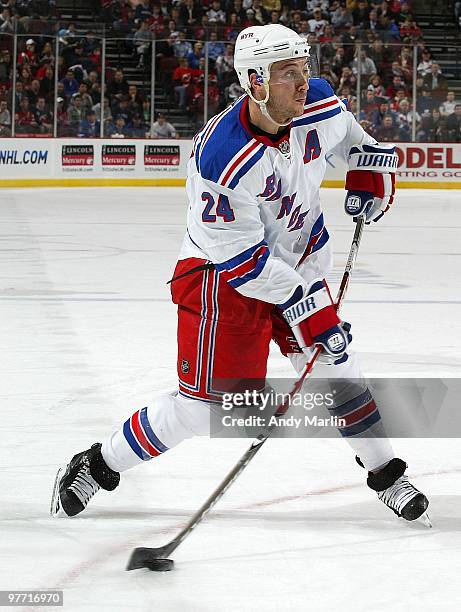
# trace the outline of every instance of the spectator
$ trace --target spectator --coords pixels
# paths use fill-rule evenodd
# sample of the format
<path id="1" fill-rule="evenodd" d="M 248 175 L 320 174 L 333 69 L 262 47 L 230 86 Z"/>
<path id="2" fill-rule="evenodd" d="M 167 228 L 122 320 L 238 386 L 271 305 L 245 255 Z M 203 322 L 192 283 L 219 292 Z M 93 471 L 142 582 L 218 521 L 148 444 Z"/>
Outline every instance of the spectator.
<path id="1" fill-rule="evenodd" d="M 18 111 L 15 117 L 15 123 L 16 133 L 24 135 L 32 134 L 36 134 L 38 131 L 38 127 L 36 121 L 35 116 L 29 104 L 29 100 L 27 96 L 23 96 L 20 101 Z"/>
<path id="2" fill-rule="evenodd" d="M 417 71 L 418 75 L 424 77 L 431 74 L 431 67 L 433 63 L 431 52 L 427 48 L 423 48 L 421 54 L 422 58 L 417 67 Z"/>
<path id="3" fill-rule="evenodd" d="M 39 61 L 40 66 L 48 65 L 54 66 L 55 62 L 55 59 L 51 43 L 52 42 L 46 41 L 42 49 L 40 54 Z"/>
<path id="4" fill-rule="evenodd" d="M 138 29 L 135 33 L 133 38 L 133 42 L 138 59 L 138 68 L 142 68 L 146 63 L 146 57 L 150 50 L 152 39 L 152 33 L 148 25 L 148 21 L 141 21 Z"/>
<path id="5" fill-rule="evenodd" d="M 380 35 L 379 34 L 379 24 L 378 15 L 376 10 L 371 10 L 368 16 L 369 23 L 368 24 L 368 29 L 376 36 Z"/>
<path id="6" fill-rule="evenodd" d="M 104 131 L 106 131 L 108 124 L 113 121 L 113 117 L 108 98 L 104 96 L 103 111 L 103 123 Z M 95 113 L 99 121 L 101 120 L 101 102 L 96 103 L 92 109 Z"/>
<path id="7" fill-rule="evenodd" d="M 347 63 L 345 55 L 345 51 L 343 46 L 337 46 L 335 54 L 331 60 L 330 64 L 332 69 L 338 77 L 342 74 L 342 71 L 345 66 L 347 66 Z"/>
<path id="8" fill-rule="evenodd" d="M 7 137 L 11 136 L 11 114 L 8 108 L 6 100 L 0 100 L 0 137 Z"/>
<path id="9" fill-rule="evenodd" d="M 67 28 L 63 28 L 58 31 L 59 40 L 63 45 L 67 46 L 73 43 L 77 35 L 75 23 L 69 23 Z"/>
<path id="10" fill-rule="evenodd" d="M 393 99 L 389 100 L 390 108 L 395 112 L 399 109 L 401 100 L 405 99 L 407 96 L 404 89 L 401 89 L 397 90 L 396 94 Z"/>
<path id="11" fill-rule="evenodd" d="M 148 22 L 152 16 L 152 12 L 150 8 L 150 4 L 149 0 L 143 0 L 136 6 L 135 13 L 135 20 L 137 23 Z"/>
<path id="12" fill-rule="evenodd" d="M 406 87 L 402 77 L 398 75 L 393 76 L 391 85 L 388 86 L 386 90 L 386 97 L 393 99 L 398 91 L 403 89 L 406 94 Z"/>
<path id="13" fill-rule="evenodd" d="M 142 122 L 142 115 L 138 114 L 133 115 L 131 124 L 128 126 L 128 130 L 130 137 L 135 138 L 139 138 L 143 139 L 146 138 L 146 130 Z"/>
<path id="14" fill-rule="evenodd" d="M 401 2 L 399 7 L 396 7 L 393 9 L 395 16 L 396 23 L 399 25 L 405 21 L 408 16 L 410 16 L 410 7 L 408 3 L 409 2 Z"/>
<path id="15" fill-rule="evenodd" d="M 413 120 L 413 112 L 410 107 L 410 103 L 407 98 L 403 98 L 400 102 L 397 111 L 397 121 L 399 128 L 399 141 L 407 142 L 411 140 L 411 136 Z M 415 110 L 415 120 L 417 124 L 421 121 L 421 117 Z"/>
<path id="16" fill-rule="evenodd" d="M 176 37 L 170 36 L 168 39 L 159 41 L 156 46 L 156 57 L 159 61 L 165 58 L 172 58 L 174 63 L 174 67 L 178 66 L 177 65 L 177 61 L 175 57 L 174 47 L 175 48 Z M 162 63 L 160 63 L 160 68 L 165 70 L 166 66 L 162 66 Z"/>
<path id="17" fill-rule="evenodd" d="M 66 102 L 64 98 L 58 95 L 57 100 L 57 135 L 60 137 L 69 136 L 70 134 L 69 122 L 67 112 L 66 106 Z"/>
<path id="18" fill-rule="evenodd" d="M 162 15 L 167 20 L 170 16 L 170 8 L 169 4 L 170 4 L 169 0 L 160 0 L 160 11 Z"/>
<path id="19" fill-rule="evenodd" d="M 208 56 L 212 62 L 213 66 L 218 56 L 224 55 L 225 51 L 225 46 L 223 42 L 218 42 L 218 35 L 216 31 L 212 31 L 210 34 L 210 41 L 208 47 Z"/>
<path id="20" fill-rule="evenodd" d="M 417 96 L 416 107 L 417 111 L 421 116 L 425 113 L 431 114 L 432 109 L 437 105 L 431 96 L 431 92 L 428 85 L 423 85 L 421 92 L 421 96 Z"/>
<path id="21" fill-rule="evenodd" d="M 397 122 L 395 113 L 390 110 L 389 105 L 387 101 L 381 101 L 377 109 L 371 113 L 371 122 L 373 126 L 374 134 L 380 128 L 383 122 L 385 116 L 389 116 L 392 118 L 394 126 L 396 126 Z"/>
<path id="22" fill-rule="evenodd" d="M 441 115 L 438 108 L 434 108 L 431 113 L 427 112 L 423 113 L 420 124 L 419 123 L 417 134 L 417 142 L 441 142 L 447 139 L 447 132 L 445 120 Z"/>
<path id="23" fill-rule="evenodd" d="M 349 26 L 353 25 L 353 18 L 351 13 L 346 6 L 341 5 L 331 14 L 331 22 L 333 26 L 336 31 L 343 30 Z"/>
<path id="24" fill-rule="evenodd" d="M 192 44 L 186 40 L 186 34 L 184 31 L 180 31 L 178 37 L 175 42 L 174 47 L 174 51 L 175 55 L 178 59 L 181 58 L 187 58 L 188 54 L 193 52 Z"/>
<path id="25" fill-rule="evenodd" d="M 261 0 L 253 0 L 251 7 L 253 9 L 255 16 L 255 20 L 258 25 L 266 25 L 269 21 L 269 13 L 264 7 Z M 298 11 L 297 13 L 299 16 L 300 14 Z"/>
<path id="26" fill-rule="evenodd" d="M 409 83 L 413 80 L 413 65 L 412 48 L 408 46 L 402 46 L 400 53 L 397 57 L 397 62 L 403 72 L 403 76 L 406 82 Z"/>
<path id="27" fill-rule="evenodd" d="M 409 41 L 416 42 L 420 38 L 422 34 L 421 30 L 416 23 L 411 15 L 409 13 L 401 24 L 399 30 L 401 39 L 405 41 Z"/>
<path id="28" fill-rule="evenodd" d="M 194 0 L 185 0 L 180 6 L 180 20 L 185 24 L 188 29 L 192 28 L 200 23 L 202 15 L 202 10 L 199 5 L 194 3 Z"/>
<path id="29" fill-rule="evenodd" d="M 78 92 L 79 85 L 75 77 L 73 70 L 67 70 L 66 75 L 61 81 L 64 88 L 64 94 L 68 99 Z"/>
<path id="30" fill-rule="evenodd" d="M 455 91 L 448 91 L 447 93 L 446 100 L 441 104 L 439 108 L 441 115 L 445 117 L 455 112 L 455 108 L 458 103 L 455 99 Z"/>
<path id="31" fill-rule="evenodd" d="M 275 10 L 272 10 L 270 14 L 270 19 L 269 23 L 274 24 L 278 24 L 282 23 L 280 18 L 281 16 L 279 11 Z M 253 18 L 251 22 L 251 25 L 257 25 L 257 23 L 254 17 L 255 17 L 255 13 L 254 13 L 253 9 L 247 9 L 247 17 L 251 11 Z M 247 23 L 250 23 L 249 19 Z"/>
<path id="32" fill-rule="evenodd" d="M 383 118 L 382 123 L 375 132 L 376 139 L 380 142 L 394 142 L 398 141 L 399 132 L 398 128 L 394 124 L 393 117 L 389 115 L 385 115 Z"/>
<path id="33" fill-rule="evenodd" d="M 79 137 L 86 138 L 98 138 L 100 135 L 100 122 L 97 118 L 97 115 L 95 111 L 91 109 L 88 113 L 86 119 L 81 120 L 79 130 Z"/>
<path id="34" fill-rule="evenodd" d="M 128 90 L 129 104 L 129 109 L 132 114 L 137 114 L 141 113 L 142 105 L 142 98 L 138 91 L 137 85 L 131 83 Z"/>
<path id="35" fill-rule="evenodd" d="M 210 23 L 217 23 L 224 24 L 226 21 L 226 17 L 225 12 L 221 9 L 220 0 L 212 0 L 211 7 L 207 12 L 207 16 Z"/>
<path id="36" fill-rule="evenodd" d="M 347 26 L 345 32 L 341 35 L 340 42 L 344 45 L 347 63 L 352 62 L 354 58 L 355 46 L 359 39 L 357 26 L 351 25 Z"/>
<path id="37" fill-rule="evenodd" d="M 88 93 L 88 87 L 86 83 L 82 81 L 79 85 L 78 93 L 74 95 L 79 95 L 81 100 L 81 106 L 86 114 L 91 109 L 94 104 L 92 97 Z"/>
<path id="38" fill-rule="evenodd" d="M 4 8 L 0 15 L 0 34 L 10 34 L 14 32 L 14 19 L 9 8 Z"/>
<path id="39" fill-rule="evenodd" d="M 369 80 L 369 84 L 371 84 L 374 88 L 374 90 L 375 96 L 384 97 L 385 97 L 385 89 L 381 81 L 381 77 L 378 75 L 373 75 Z"/>
<path id="40" fill-rule="evenodd" d="M 328 22 L 322 17 L 322 13 L 320 8 L 316 8 L 313 12 L 313 18 L 308 21 L 309 29 L 310 32 L 315 34 L 317 37 L 323 34 L 324 29 Z"/>
<path id="41" fill-rule="evenodd" d="M 203 46 L 202 42 L 195 42 L 192 52 L 188 54 L 187 59 L 190 67 L 196 70 L 199 66 L 199 61 L 201 57 L 204 57 Z"/>
<path id="42" fill-rule="evenodd" d="M 85 112 L 82 107 L 80 95 L 75 95 L 72 99 L 68 108 L 67 113 L 70 135 L 77 136 L 79 131 L 80 123 L 85 117 Z"/>
<path id="43" fill-rule="evenodd" d="M 165 115 L 159 113 L 157 120 L 152 126 L 151 138 L 161 138 L 165 139 L 170 138 L 180 138 L 176 131 L 173 125 L 167 122 Z"/>
<path id="44" fill-rule="evenodd" d="M 129 86 L 127 81 L 122 70 L 121 69 L 117 69 L 114 74 L 112 79 L 109 82 L 107 86 L 107 94 L 112 105 L 122 98 L 123 95 L 127 95 L 128 93 Z"/>
<path id="45" fill-rule="evenodd" d="M 162 38 L 168 38 L 172 37 L 176 41 L 179 35 L 179 31 L 178 31 L 176 23 L 173 19 L 169 19 L 168 22 L 168 26 L 167 26 L 162 34 Z"/>
<path id="46" fill-rule="evenodd" d="M 379 66 L 381 70 L 385 70 L 389 62 L 389 50 L 385 48 L 382 39 L 376 38 L 368 49 L 368 54 L 370 58 L 375 62 L 375 66 Z"/>
<path id="47" fill-rule="evenodd" d="M 369 11 L 367 3 L 365 0 L 358 0 L 356 8 L 352 11 L 353 23 L 361 29 L 365 30 L 369 28 Z"/>
<path id="48" fill-rule="evenodd" d="M 233 45 L 228 44 L 225 50 L 225 54 L 218 57 L 215 65 L 218 77 L 218 81 L 224 88 L 229 85 L 234 79 L 234 66 L 233 49 Z"/>
<path id="49" fill-rule="evenodd" d="M 117 35 L 124 38 L 131 38 L 139 25 L 135 17 L 135 11 L 130 7 L 119 18 L 113 22 L 113 28 Z"/>
<path id="50" fill-rule="evenodd" d="M 446 122 L 446 126 L 448 134 L 447 138 L 451 142 L 461 142 L 461 104 L 455 104 L 454 112 L 447 117 Z"/>
<path id="51" fill-rule="evenodd" d="M 181 58 L 179 61 L 180 65 L 175 70 L 172 77 L 174 86 L 174 90 L 178 98 L 178 105 L 180 109 L 185 110 L 187 105 L 187 91 L 189 86 L 190 86 L 194 71 L 189 65 L 186 58 Z"/>
<path id="52" fill-rule="evenodd" d="M 424 84 L 428 85 L 431 91 L 432 98 L 437 101 L 440 101 L 444 99 L 448 88 L 448 84 L 446 78 L 442 74 L 438 64 L 434 62 L 430 68 L 430 73 L 425 76 L 423 80 Z"/>
<path id="53" fill-rule="evenodd" d="M 342 91 L 344 87 L 348 87 L 351 91 L 356 89 L 357 80 L 350 67 L 345 65 L 342 70 L 340 79 L 338 87 L 338 92 Z M 344 93 L 341 94 L 344 95 Z"/>
<path id="54" fill-rule="evenodd" d="M 151 121 L 151 101 L 150 97 L 147 97 L 147 98 L 143 100 L 142 111 L 142 118 L 144 126 L 149 126 Z"/>
<path id="55" fill-rule="evenodd" d="M 25 94 L 28 98 L 30 107 L 35 107 L 37 101 L 40 94 L 40 82 L 38 79 L 34 79 L 30 84 L 29 88 L 26 89 Z"/>
<path id="56" fill-rule="evenodd" d="M 164 18 L 159 5 L 154 4 L 152 8 L 152 14 L 148 21 L 151 32 L 157 37 L 161 37 L 161 34 L 164 28 Z"/>
<path id="57" fill-rule="evenodd" d="M 362 48 L 359 53 L 360 53 L 360 65 L 358 55 L 356 52 L 356 57 L 352 63 L 352 71 L 354 75 L 357 75 L 359 71 L 359 64 L 360 66 L 360 74 L 363 76 L 370 76 L 377 73 L 376 66 L 374 62 L 371 58 L 367 56 L 367 51 Z"/>
<path id="58" fill-rule="evenodd" d="M 124 120 L 126 126 L 131 122 L 132 118 L 132 114 L 130 110 L 130 99 L 128 95 L 124 95 L 117 103 L 113 105 L 112 110 L 113 117 L 116 119 L 122 117 Z"/>
<path id="59" fill-rule="evenodd" d="M 203 41 L 207 39 L 210 28 L 208 17 L 206 14 L 203 14 L 201 20 L 200 24 L 196 26 L 193 30 L 193 38 L 200 41 Z"/>
<path id="60" fill-rule="evenodd" d="M 28 39 L 26 42 L 26 46 L 25 51 L 20 52 L 19 54 L 17 63 L 18 67 L 27 66 L 33 71 L 37 70 L 39 63 L 38 55 L 36 52 L 36 47 L 34 39 Z"/>
<path id="61" fill-rule="evenodd" d="M 397 61 L 393 61 L 391 67 L 391 71 L 390 69 L 389 77 L 399 76 L 405 84 L 406 79 L 405 74 L 405 72 Z M 411 79 L 408 80 L 411 81 Z"/>
<path id="62" fill-rule="evenodd" d="M 114 120 L 116 121 L 108 124 L 107 132 L 107 136 L 111 138 L 123 138 L 131 136 L 127 127 L 126 128 L 124 117 L 120 116 Z"/>
<path id="63" fill-rule="evenodd" d="M 370 122 L 372 113 L 377 110 L 379 105 L 375 95 L 374 88 L 372 85 L 369 85 L 366 91 L 365 95 L 361 100 L 361 108 L 364 114 L 363 118 Z"/>
<path id="64" fill-rule="evenodd" d="M 12 67 L 11 57 L 8 49 L 0 50 L 0 90 L 4 88 L 6 83 L 9 81 L 10 72 Z"/>
<path id="65" fill-rule="evenodd" d="M 224 39 L 232 43 L 237 39 L 238 35 L 242 28 L 239 16 L 235 13 L 230 13 L 230 20 L 228 24 L 224 30 Z"/>
<path id="66" fill-rule="evenodd" d="M 83 47 L 85 55 L 90 56 L 92 55 L 95 49 L 101 45 L 100 40 L 98 39 L 93 31 L 90 30 L 86 32 L 85 37 L 81 39 L 81 43 Z"/>
<path id="67" fill-rule="evenodd" d="M 35 120 L 37 124 L 40 134 L 51 135 L 53 128 L 53 119 L 52 114 L 49 108 L 46 104 L 45 98 L 41 95 L 37 100 L 35 108 Z"/>

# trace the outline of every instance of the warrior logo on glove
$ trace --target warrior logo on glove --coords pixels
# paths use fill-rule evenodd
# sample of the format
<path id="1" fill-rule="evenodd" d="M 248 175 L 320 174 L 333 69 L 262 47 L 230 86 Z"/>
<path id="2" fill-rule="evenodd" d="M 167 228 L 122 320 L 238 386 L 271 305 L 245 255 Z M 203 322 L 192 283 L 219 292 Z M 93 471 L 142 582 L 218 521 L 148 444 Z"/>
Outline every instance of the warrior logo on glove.
<path id="1" fill-rule="evenodd" d="M 395 173 L 398 162 L 398 157 L 395 152 L 395 147 L 391 145 L 375 145 L 353 146 L 349 153 L 349 171 L 346 178 L 346 187 L 348 191 L 345 202 L 345 209 L 346 213 L 355 217 L 364 216 L 366 223 L 379 220 L 389 208 L 393 201 L 395 189 Z"/>

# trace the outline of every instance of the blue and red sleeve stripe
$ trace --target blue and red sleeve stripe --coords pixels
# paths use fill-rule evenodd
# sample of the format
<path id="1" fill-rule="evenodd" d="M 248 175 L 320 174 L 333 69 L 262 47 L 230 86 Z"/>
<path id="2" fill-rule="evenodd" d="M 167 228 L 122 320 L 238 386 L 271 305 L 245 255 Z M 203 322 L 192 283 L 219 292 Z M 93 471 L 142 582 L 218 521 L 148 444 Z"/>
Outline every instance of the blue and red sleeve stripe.
<path id="1" fill-rule="evenodd" d="M 261 273 L 265 266 L 270 253 L 267 242 L 263 241 L 258 244 L 250 248 L 236 256 L 224 262 L 215 265 L 215 268 L 222 274 L 224 279 L 232 286 L 236 288 L 258 277 Z"/>

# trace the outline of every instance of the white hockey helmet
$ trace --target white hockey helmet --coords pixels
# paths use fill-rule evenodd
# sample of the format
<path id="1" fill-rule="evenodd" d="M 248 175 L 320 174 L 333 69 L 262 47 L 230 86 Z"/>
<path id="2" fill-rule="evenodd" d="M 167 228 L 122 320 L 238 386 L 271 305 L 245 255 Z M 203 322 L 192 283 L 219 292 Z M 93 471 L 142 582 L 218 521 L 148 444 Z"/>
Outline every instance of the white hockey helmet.
<path id="1" fill-rule="evenodd" d="M 288 59 L 298 59 L 303 57 L 310 58 L 310 47 L 306 40 L 294 31 L 280 24 L 270 24 L 263 26 L 251 26 L 241 31 L 236 40 L 234 54 L 234 67 L 237 73 L 241 86 L 252 99 L 259 104 L 263 114 L 273 121 L 266 109 L 266 104 L 269 98 L 269 82 L 271 65 L 276 62 Z M 264 84 L 266 91 L 266 98 L 262 101 L 256 100 L 252 95 L 249 75 L 250 71 L 255 71 L 260 83 Z"/>

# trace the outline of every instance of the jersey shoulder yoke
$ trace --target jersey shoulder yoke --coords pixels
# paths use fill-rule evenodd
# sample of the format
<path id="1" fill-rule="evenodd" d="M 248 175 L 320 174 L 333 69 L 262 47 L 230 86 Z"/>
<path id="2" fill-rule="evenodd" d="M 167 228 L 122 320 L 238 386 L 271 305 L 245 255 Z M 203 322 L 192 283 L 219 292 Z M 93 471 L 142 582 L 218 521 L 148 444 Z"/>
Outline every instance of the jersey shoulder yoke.
<path id="1" fill-rule="evenodd" d="M 250 171 L 264 153 L 266 146 L 252 137 L 244 128 L 240 119 L 240 114 L 244 98 L 242 98 L 233 105 L 211 119 L 203 129 L 196 137 L 193 152 L 197 169 L 201 176 L 205 179 L 231 189 L 235 188 L 242 177 Z"/>

